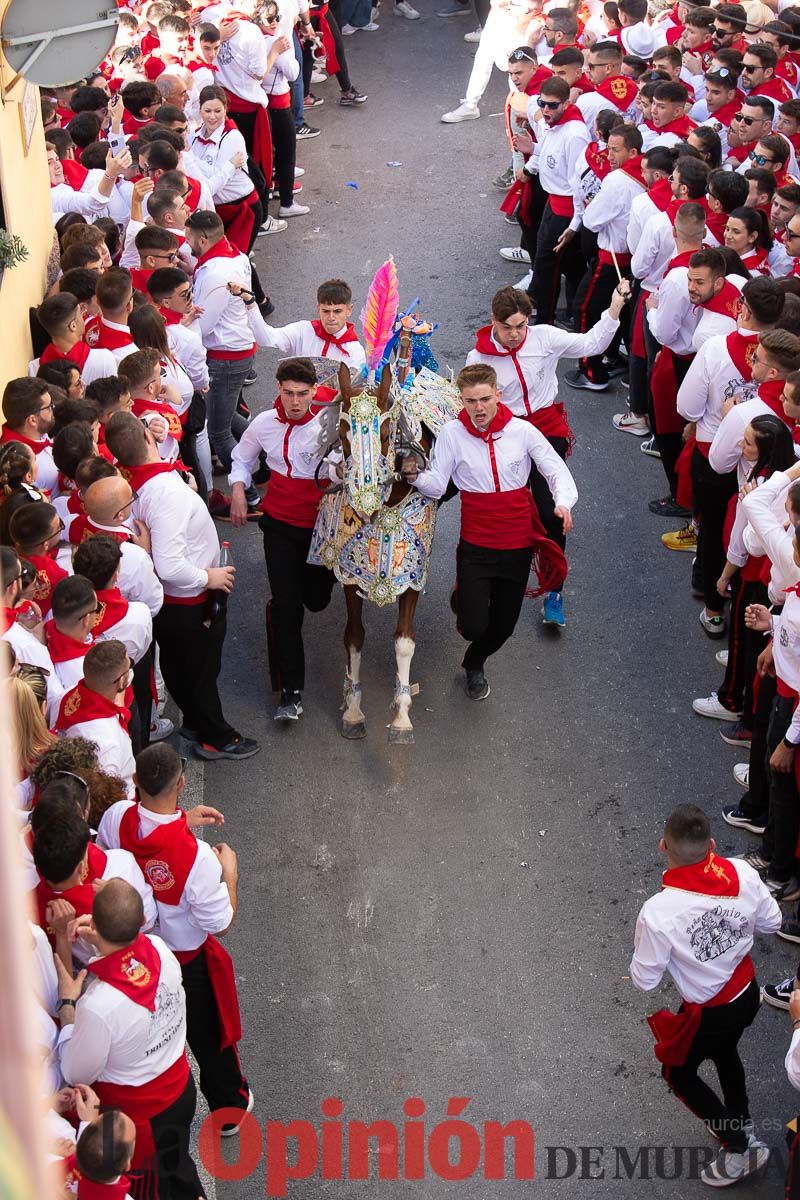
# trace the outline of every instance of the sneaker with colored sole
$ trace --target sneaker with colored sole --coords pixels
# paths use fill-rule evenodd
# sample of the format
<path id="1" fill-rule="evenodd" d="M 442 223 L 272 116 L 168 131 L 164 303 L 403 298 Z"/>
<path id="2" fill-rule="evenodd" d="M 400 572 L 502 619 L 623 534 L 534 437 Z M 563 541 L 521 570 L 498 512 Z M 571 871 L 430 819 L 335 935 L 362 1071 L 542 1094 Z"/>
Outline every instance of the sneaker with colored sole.
<path id="1" fill-rule="evenodd" d="M 728 724 L 723 725 L 720 729 L 720 735 L 722 739 L 726 744 L 737 747 L 750 747 L 752 738 L 752 731 L 739 720 Z"/>
<path id="2" fill-rule="evenodd" d="M 778 983 L 763 985 L 761 989 L 761 995 L 763 1002 L 773 1007 L 788 1010 L 792 992 L 795 990 L 795 977 L 790 977 Z"/>
<path id="3" fill-rule="evenodd" d="M 591 380 L 578 368 L 565 373 L 564 380 L 570 387 L 580 390 L 598 391 L 604 391 L 608 390 L 609 382 L 596 382 Z"/>
<path id="4" fill-rule="evenodd" d="M 254 739 L 238 736 L 229 743 L 221 747 L 217 747 L 206 743 L 194 743 L 194 750 L 197 755 L 207 761 L 247 759 L 259 753 L 261 746 Z"/>
<path id="5" fill-rule="evenodd" d="M 727 629 L 727 623 L 724 615 L 721 614 L 709 615 L 704 607 L 700 610 L 699 617 L 700 624 L 707 635 L 714 640 L 725 636 Z"/>
<path id="6" fill-rule="evenodd" d="M 545 594 L 542 610 L 542 618 L 543 624 L 560 628 L 564 628 L 566 623 L 564 614 L 562 593 L 555 591 L 551 591 Z"/>
<path id="7" fill-rule="evenodd" d="M 697 533 L 691 521 L 682 528 L 676 531 L 672 531 L 661 535 L 661 542 L 669 551 L 686 551 L 694 553 L 697 548 Z"/>

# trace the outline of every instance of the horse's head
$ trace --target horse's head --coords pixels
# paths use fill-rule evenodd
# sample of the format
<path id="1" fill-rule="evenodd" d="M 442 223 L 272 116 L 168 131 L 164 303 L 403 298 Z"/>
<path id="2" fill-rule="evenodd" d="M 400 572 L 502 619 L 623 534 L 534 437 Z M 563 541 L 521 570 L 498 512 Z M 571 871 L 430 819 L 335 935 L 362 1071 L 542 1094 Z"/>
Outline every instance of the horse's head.
<path id="1" fill-rule="evenodd" d="M 389 365 L 384 366 L 377 389 L 359 380 L 352 382 L 346 365 L 342 364 L 339 373 L 339 389 L 342 403 L 339 429 L 345 462 L 344 485 L 350 505 L 363 519 L 369 520 L 387 499 L 394 480 L 394 456 L 392 452 L 396 427 L 392 397 L 392 374 Z"/>

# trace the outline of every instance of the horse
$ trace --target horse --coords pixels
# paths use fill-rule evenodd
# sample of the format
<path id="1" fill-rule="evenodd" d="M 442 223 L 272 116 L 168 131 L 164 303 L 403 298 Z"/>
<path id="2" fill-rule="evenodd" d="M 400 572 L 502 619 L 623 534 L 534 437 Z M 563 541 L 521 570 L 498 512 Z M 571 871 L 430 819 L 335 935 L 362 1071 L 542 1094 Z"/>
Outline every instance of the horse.
<path id="1" fill-rule="evenodd" d="M 343 486 L 323 498 L 308 559 L 333 569 L 344 590 L 347 616 L 344 638 L 346 665 L 341 733 L 347 740 L 366 737 L 366 720 L 362 709 L 361 658 L 365 637 L 363 618 L 364 598 L 382 606 L 397 601 L 398 613 L 394 636 L 396 675 L 392 720 L 387 728 L 389 743 L 413 744 L 411 665 L 415 650 L 414 618 L 419 596 L 425 584 L 435 528 L 437 503 L 418 494 L 398 471 L 398 459 L 413 453 L 426 464 L 439 426 L 457 414 L 460 403 L 454 387 L 425 367 L 416 377 L 408 374 L 410 333 L 401 334 L 398 355 L 399 374 L 388 364 L 383 367 L 377 387 L 353 381 L 344 363 L 339 368 L 339 409 L 338 434 L 344 459 Z"/>

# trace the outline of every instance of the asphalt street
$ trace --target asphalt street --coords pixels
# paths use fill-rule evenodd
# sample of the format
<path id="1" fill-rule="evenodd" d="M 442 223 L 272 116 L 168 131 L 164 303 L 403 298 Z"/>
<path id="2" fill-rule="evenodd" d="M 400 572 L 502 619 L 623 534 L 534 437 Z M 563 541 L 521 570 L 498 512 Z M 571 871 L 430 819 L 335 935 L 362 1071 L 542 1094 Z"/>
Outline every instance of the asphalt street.
<path id="1" fill-rule="evenodd" d="M 232 542 L 237 571 L 222 687 L 228 717 L 262 744 L 261 755 L 243 764 L 193 765 L 192 790 L 226 813 L 225 837 L 240 854 L 240 915 L 227 941 L 236 961 L 245 1030 L 240 1052 L 256 1097 L 257 1121 L 307 1121 L 319 1132 L 324 1098 L 343 1100 L 343 1121 L 381 1119 L 402 1128 L 404 1100 L 423 1098 L 427 1133 L 445 1119 L 449 1097 L 471 1098 L 462 1118 L 482 1133 L 484 1121 L 527 1121 L 536 1132 L 536 1180 L 442 1180 L 428 1166 L 423 1180 L 378 1181 L 375 1152 L 370 1182 L 309 1179 L 288 1184 L 288 1196 L 459 1197 L 470 1200 L 537 1191 L 548 1197 L 693 1197 L 706 1191 L 672 1149 L 715 1145 L 696 1119 L 668 1094 L 659 1074 L 645 1015 L 676 997 L 670 985 L 645 997 L 627 979 L 638 906 L 660 885 L 660 828 L 673 805 L 692 799 L 709 812 L 722 854 L 744 852 L 755 840 L 722 824 L 720 807 L 739 796 L 731 774 L 738 755 L 720 740 L 718 723 L 693 715 L 691 701 L 718 686 L 721 674 L 689 590 L 690 555 L 665 552 L 658 535 L 672 526 L 647 512 L 647 501 L 665 491 L 661 465 L 640 455 L 638 439 L 613 431 L 610 416 L 625 407 L 625 391 L 576 393 L 562 388 L 578 443 L 570 462 L 579 490 L 565 596 L 568 625 L 560 636 L 542 629 L 539 602 L 527 601 L 515 638 L 488 665 L 492 696 L 481 705 L 466 699 L 459 663 L 463 650 L 448 603 L 458 526 L 457 501 L 441 511 L 428 587 L 418 606 L 413 746 L 389 746 L 386 731 L 394 675 L 393 610 L 368 609 L 363 679 L 368 738 L 353 744 L 339 736 L 344 600 L 338 589 L 327 612 L 306 617 L 307 681 L 302 722 L 288 730 L 274 726 L 266 665 L 263 606 L 268 596 L 260 532 L 219 527 Z M 395 18 L 383 1 L 378 34 L 359 33 L 345 41 L 353 80 L 370 98 L 361 109 L 339 108 L 334 80 L 316 89 L 326 103 L 308 116 L 324 133 L 298 148 L 311 215 L 258 242 L 258 265 L 276 305 L 275 324 L 311 316 L 317 282 L 335 275 L 350 281 L 360 306 L 374 270 L 391 252 L 396 258 L 404 304 L 419 295 L 421 312 L 442 325 L 432 344 L 442 364 L 459 370 L 496 289 L 522 274 L 496 251 L 517 241 L 490 182 L 508 160 L 501 112 L 506 80 L 496 71 L 477 121 L 446 127 L 438 119 L 462 97 L 473 50 L 461 40 L 475 18 L 440 20 L 428 0 L 417 23 Z M 783 1154 L 783 1125 L 800 1107 L 782 1068 L 791 1030 L 786 1014 L 764 1008 L 744 1043 L 756 1129 Z M 755 952 L 762 983 L 792 974 L 798 957 L 785 942 L 761 938 Z M 276 355 L 262 352 L 249 400 L 257 411 L 273 402 Z M 247 1182 L 216 1184 L 221 1200 L 264 1195 L 264 1162 Z M 736 1188 L 741 1198 L 782 1196 L 782 1159 L 766 1179 Z M 628 1178 L 618 1146 L 632 1159 L 646 1146 L 650 1179 Z"/>

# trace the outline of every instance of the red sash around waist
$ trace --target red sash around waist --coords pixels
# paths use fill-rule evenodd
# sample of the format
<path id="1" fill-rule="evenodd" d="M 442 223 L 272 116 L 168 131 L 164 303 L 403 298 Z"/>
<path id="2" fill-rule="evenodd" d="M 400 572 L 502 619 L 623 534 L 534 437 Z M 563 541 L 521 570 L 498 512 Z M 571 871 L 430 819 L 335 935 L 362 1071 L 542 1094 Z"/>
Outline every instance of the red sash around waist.
<path id="1" fill-rule="evenodd" d="M 749 953 L 737 966 L 732 975 L 715 996 L 702 1004 L 683 1001 L 677 1013 L 663 1009 L 649 1016 L 647 1020 L 655 1038 L 654 1056 L 665 1066 L 680 1066 L 684 1064 L 700 1025 L 703 1009 L 729 1003 L 742 993 L 755 976 L 753 963 Z"/>
<path id="2" fill-rule="evenodd" d="M 574 214 L 574 207 L 572 194 L 564 196 L 555 194 L 549 194 L 549 200 L 550 208 L 554 214 L 563 217 L 572 217 Z"/>
<path id="3" fill-rule="evenodd" d="M 151 1118 L 163 1112 L 176 1102 L 187 1086 L 190 1072 L 188 1059 L 184 1051 L 173 1065 L 148 1083 L 134 1086 L 116 1083 L 96 1081 L 93 1086 L 104 1108 L 120 1108 L 136 1125 L 136 1143 L 132 1164 L 133 1169 L 141 1167 L 156 1153 L 150 1123 Z"/>
<path id="4" fill-rule="evenodd" d="M 470 544 L 496 550 L 520 549 L 533 545 L 532 495 L 526 486 L 512 490 L 499 492 L 461 492 L 461 538 Z"/>
<path id="5" fill-rule="evenodd" d="M 289 477 L 273 470 L 261 504 L 262 511 L 275 519 L 297 527 L 313 528 L 324 489 L 319 486 L 315 479 Z"/>
<path id="6" fill-rule="evenodd" d="M 186 965 L 203 953 L 218 1012 L 221 1032 L 220 1050 L 235 1046 L 241 1039 L 242 1033 L 240 1012 L 234 971 L 231 956 L 218 939 L 210 934 L 200 948 L 190 951 L 175 951 L 175 955 L 181 965 Z"/>

